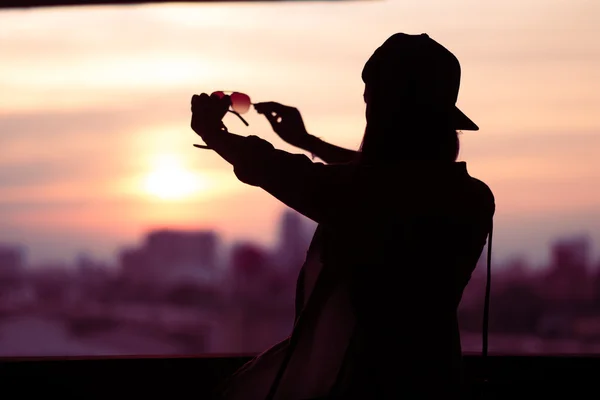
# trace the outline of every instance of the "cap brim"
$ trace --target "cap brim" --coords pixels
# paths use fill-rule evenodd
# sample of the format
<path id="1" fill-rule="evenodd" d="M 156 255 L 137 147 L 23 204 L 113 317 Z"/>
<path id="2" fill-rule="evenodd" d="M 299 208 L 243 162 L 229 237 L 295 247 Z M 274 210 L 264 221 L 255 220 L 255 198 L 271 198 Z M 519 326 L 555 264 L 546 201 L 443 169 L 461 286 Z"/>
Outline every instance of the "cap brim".
<path id="1" fill-rule="evenodd" d="M 455 107 L 453 119 L 454 119 L 454 129 L 458 130 L 477 131 L 479 130 L 479 127 L 470 119 L 457 107 Z"/>

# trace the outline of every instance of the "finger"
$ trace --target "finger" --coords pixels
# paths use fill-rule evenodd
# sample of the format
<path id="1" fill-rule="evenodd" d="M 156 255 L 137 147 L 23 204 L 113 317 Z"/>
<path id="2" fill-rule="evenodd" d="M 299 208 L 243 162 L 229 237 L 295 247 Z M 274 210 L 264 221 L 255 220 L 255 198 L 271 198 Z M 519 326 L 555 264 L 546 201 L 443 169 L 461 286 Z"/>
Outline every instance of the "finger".
<path id="1" fill-rule="evenodd" d="M 210 112 L 214 114 L 218 119 L 222 119 L 225 115 L 229 109 L 231 105 L 231 99 L 229 95 L 225 95 L 221 96 L 215 93 L 210 95 Z"/>
<path id="2" fill-rule="evenodd" d="M 282 108 L 283 105 L 280 104 L 275 102 L 262 102 L 254 104 L 254 107 L 257 112 L 262 114 L 266 113 L 269 113 Z"/>
<path id="3" fill-rule="evenodd" d="M 212 129 L 212 125 L 216 125 L 225 115 L 229 107 L 230 101 L 229 96 L 225 96 L 222 98 L 214 94 L 209 96 L 207 93 L 201 93 L 203 94 L 192 96 L 192 119 L 198 122 L 192 125 L 198 128 L 194 130 L 199 134 L 198 130 Z"/>
<path id="4" fill-rule="evenodd" d="M 215 103 L 221 103 L 229 105 L 231 104 L 231 100 L 230 95 L 219 95 L 215 93 L 214 93 L 210 95 L 210 97 L 211 101 Z"/>
<path id="5" fill-rule="evenodd" d="M 230 95 L 226 95 L 224 96 L 218 100 L 218 109 L 220 117 L 221 120 L 223 117 L 227 112 L 231 106 L 232 105 Z"/>
<path id="6" fill-rule="evenodd" d="M 205 108 L 208 103 L 209 97 L 206 93 L 203 93 L 199 95 L 193 95 L 192 98 L 192 111 L 200 110 L 201 108 Z"/>
<path id="7" fill-rule="evenodd" d="M 202 95 L 194 94 L 193 95 L 191 99 L 192 104 L 195 104 L 199 102 L 201 98 Z"/>
<path id="8" fill-rule="evenodd" d="M 268 121 L 274 129 L 278 125 L 281 120 L 281 118 L 278 114 L 274 112 L 269 112 L 271 113 L 265 113 L 263 114 Z"/>
<path id="9" fill-rule="evenodd" d="M 207 93 L 202 93 L 198 96 L 197 97 L 197 104 L 207 104 L 209 97 Z"/>
<path id="10" fill-rule="evenodd" d="M 255 109 L 257 112 L 262 114 L 266 113 L 275 112 L 281 113 L 286 111 L 286 110 L 291 108 L 291 107 L 284 105 L 280 103 L 270 101 L 268 102 L 261 102 L 257 103 L 254 105 Z"/>

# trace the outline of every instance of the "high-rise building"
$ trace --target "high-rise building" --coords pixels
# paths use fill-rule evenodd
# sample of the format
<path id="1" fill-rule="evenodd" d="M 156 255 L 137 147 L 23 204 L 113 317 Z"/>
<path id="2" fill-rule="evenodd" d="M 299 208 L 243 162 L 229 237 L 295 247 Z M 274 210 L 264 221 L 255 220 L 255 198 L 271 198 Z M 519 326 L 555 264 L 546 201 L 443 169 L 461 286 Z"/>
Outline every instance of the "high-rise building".
<path id="1" fill-rule="evenodd" d="M 0 244 L 0 281 L 12 282 L 18 279 L 22 273 L 25 261 L 23 252 L 20 247 L 12 245 L 4 245 Z"/>
<path id="2" fill-rule="evenodd" d="M 267 268 L 268 258 L 268 253 L 259 246 L 249 243 L 237 243 L 232 247 L 231 256 L 231 266 L 236 273 L 251 276 L 259 275 Z"/>
<path id="3" fill-rule="evenodd" d="M 593 295 L 594 288 L 590 276 L 590 252 L 591 248 L 589 238 L 585 236 L 576 236 L 561 239 L 554 242 L 551 249 L 551 267 L 542 289 L 546 298 L 551 299 L 575 306 L 578 301 L 584 301 L 590 299 Z"/>
<path id="4" fill-rule="evenodd" d="M 586 270 L 590 267 L 590 251 L 591 249 L 589 237 L 585 236 L 576 236 L 574 237 L 560 239 L 554 242 L 552 246 L 552 265 L 553 269 L 573 273 L 575 268 L 579 271 Z"/>
<path id="5" fill-rule="evenodd" d="M 270 277 L 271 272 L 269 254 L 263 248 L 251 243 L 236 243 L 231 250 L 231 258 L 230 262 L 232 278 L 233 289 L 238 295 L 254 297 L 263 294 L 266 283 Z"/>

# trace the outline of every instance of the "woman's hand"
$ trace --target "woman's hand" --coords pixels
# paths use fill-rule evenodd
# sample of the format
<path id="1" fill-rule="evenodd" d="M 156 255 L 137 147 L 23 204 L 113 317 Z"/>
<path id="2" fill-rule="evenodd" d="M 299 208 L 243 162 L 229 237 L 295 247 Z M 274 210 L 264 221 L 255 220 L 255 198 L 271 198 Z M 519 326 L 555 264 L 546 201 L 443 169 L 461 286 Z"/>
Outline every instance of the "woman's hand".
<path id="1" fill-rule="evenodd" d="M 284 141 L 294 146 L 304 149 L 308 146 L 310 141 L 313 137 L 307 132 L 301 115 L 298 109 L 275 102 L 264 102 L 255 104 L 255 110 L 260 114 L 264 114 L 271 125 L 275 133 Z"/>
<path id="2" fill-rule="evenodd" d="M 220 99 L 217 95 L 211 96 L 205 93 L 198 95 L 193 95 L 191 102 L 192 119 L 191 120 L 191 127 L 204 141 L 208 137 L 227 130 L 222 121 L 222 119 L 227 112 L 231 104 L 229 96 L 224 96 Z"/>

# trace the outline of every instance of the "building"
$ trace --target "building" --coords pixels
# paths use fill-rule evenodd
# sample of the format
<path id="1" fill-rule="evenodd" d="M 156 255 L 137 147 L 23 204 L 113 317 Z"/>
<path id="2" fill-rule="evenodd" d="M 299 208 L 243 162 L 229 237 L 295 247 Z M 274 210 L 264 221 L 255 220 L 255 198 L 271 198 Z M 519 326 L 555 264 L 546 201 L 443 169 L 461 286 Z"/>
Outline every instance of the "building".
<path id="1" fill-rule="evenodd" d="M 22 275 L 25 262 L 24 252 L 19 246 L 0 244 L 0 285 L 6 284 L 9 285 L 14 284 L 20 281 Z"/>
<path id="2" fill-rule="evenodd" d="M 218 237 L 213 231 L 188 231 L 161 230 L 150 232 L 146 237 L 141 247 L 125 249 L 121 252 L 120 261 L 122 272 L 125 278 L 139 282 L 174 284 L 183 281 L 204 281 L 211 280 L 214 276 L 218 262 Z"/>
<path id="3" fill-rule="evenodd" d="M 269 255 L 266 250 L 254 244 L 245 242 L 243 243 L 236 243 L 231 250 L 231 275 L 235 294 L 244 297 L 260 297 L 264 292 L 266 282 L 270 277 L 271 273 Z"/>
<path id="4" fill-rule="evenodd" d="M 588 236 L 576 236 L 556 240 L 551 247 L 551 264 L 543 286 L 544 297 L 549 300 L 571 305 L 572 306 L 577 306 L 577 304 L 591 300 L 594 290 L 591 278 L 591 267 L 590 263 L 591 249 L 591 244 Z"/>

